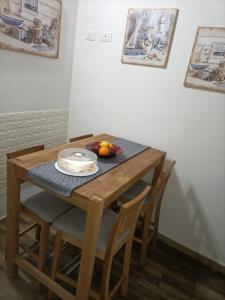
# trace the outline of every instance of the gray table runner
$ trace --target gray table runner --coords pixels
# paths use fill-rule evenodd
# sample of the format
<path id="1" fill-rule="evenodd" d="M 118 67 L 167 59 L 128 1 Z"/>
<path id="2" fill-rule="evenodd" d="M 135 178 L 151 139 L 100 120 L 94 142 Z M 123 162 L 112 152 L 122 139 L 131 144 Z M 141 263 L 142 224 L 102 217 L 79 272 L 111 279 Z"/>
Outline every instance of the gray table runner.
<path id="1" fill-rule="evenodd" d="M 123 149 L 123 154 L 112 158 L 98 158 L 98 165 L 99 169 L 97 173 L 93 175 L 85 177 L 79 177 L 71 176 L 63 174 L 55 169 L 55 160 L 48 163 L 41 165 L 30 170 L 27 175 L 33 182 L 46 188 L 51 191 L 55 192 L 66 197 L 71 196 L 73 190 L 83 185 L 107 172 L 117 166 L 138 154 L 144 151 L 150 147 L 143 145 L 125 139 L 119 138 L 115 138 L 112 142 L 119 146 Z"/>

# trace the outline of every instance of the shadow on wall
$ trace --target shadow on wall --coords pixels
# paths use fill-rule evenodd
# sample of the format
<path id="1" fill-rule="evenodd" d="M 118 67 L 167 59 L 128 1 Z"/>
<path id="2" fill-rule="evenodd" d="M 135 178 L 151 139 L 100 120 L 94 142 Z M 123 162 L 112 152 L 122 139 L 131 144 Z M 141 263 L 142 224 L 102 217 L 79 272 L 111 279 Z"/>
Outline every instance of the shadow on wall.
<path id="1" fill-rule="evenodd" d="M 159 231 L 191 249 L 215 260 L 219 260 L 219 255 L 222 251 L 210 227 L 209 222 L 199 201 L 193 187 L 190 186 L 186 193 L 184 193 L 179 182 L 178 176 L 173 172 L 169 180 L 165 194 L 165 198 L 163 202 L 160 223 Z M 170 220 L 167 216 L 167 211 L 170 211 Z M 176 231 L 176 237 L 174 234 Z"/>

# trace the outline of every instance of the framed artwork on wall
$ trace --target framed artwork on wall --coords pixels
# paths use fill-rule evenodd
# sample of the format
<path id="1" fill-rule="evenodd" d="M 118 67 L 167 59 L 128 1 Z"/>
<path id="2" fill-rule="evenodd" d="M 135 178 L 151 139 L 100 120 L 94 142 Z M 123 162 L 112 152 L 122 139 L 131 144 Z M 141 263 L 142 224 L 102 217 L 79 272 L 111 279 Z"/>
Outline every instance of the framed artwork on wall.
<path id="1" fill-rule="evenodd" d="M 133 8 L 128 10 L 127 22 L 123 49 L 122 60 L 123 63 L 135 64 L 149 66 L 166 68 L 171 47 L 174 32 L 178 14 L 178 9 L 140 9 Z"/>
<path id="2" fill-rule="evenodd" d="M 0 0 L 0 48 L 38 55 L 53 58 L 58 58 L 59 52 L 60 32 L 61 16 L 62 4 L 61 0 Z"/>
<path id="3" fill-rule="evenodd" d="M 189 63 L 184 84 L 184 86 L 193 88 L 204 89 L 211 91 L 213 91 L 225 93 L 225 28 L 215 27 L 198 27 L 198 28 Z"/>

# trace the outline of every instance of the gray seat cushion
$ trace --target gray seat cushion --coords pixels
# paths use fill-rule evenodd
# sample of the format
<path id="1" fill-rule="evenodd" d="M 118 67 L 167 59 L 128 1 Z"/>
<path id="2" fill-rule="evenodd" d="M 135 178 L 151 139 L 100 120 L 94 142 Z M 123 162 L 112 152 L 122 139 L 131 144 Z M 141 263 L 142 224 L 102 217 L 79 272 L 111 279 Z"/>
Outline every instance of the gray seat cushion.
<path id="1" fill-rule="evenodd" d="M 75 207 L 60 217 L 56 219 L 53 223 L 53 226 L 58 229 L 69 234 L 75 238 L 82 241 L 84 237 L 85 224 L 86 220 L 86 212 L 83 210 L 77 207 Z M 101 250 L 106 250 L 108 240 L 112 230 L 113 226 L 115 223 L 118 217 L 118 215 L 110 209 L 106 208 L 103 213 L 99 239 L 97 248 Z"/>
<path id="2" fill-rule="evenodd" d="M 129 200 L 131 200 L 138 196 L 147 186 L 148 186 L 150 185 L 146 182 L 142 180 L 139 180 L 139 181 L 123 194 L 123 196 Z"/>
<path id="3" fill-rule="evenodd" d="M 39 193 L 38 193 L 28 198 L 22 199 L 21 198 L 21 203 L 45 221 L 49 223 L 51 223 L 58 217 L 73 207 L 72 205 L 55 196 L 44 191 Z"/>

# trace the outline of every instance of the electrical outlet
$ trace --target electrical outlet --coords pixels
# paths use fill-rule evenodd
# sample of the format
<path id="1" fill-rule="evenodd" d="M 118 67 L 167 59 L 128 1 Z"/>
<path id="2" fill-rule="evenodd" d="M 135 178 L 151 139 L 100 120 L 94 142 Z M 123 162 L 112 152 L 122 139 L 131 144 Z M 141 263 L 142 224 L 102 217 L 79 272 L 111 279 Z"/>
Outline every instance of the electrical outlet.
<path id="1" fill-rule="evenodd" d="M 102 41 L 105 42 L 111 42 L 112 40 L 112 32 L 104 32 L 102 35 Z"/>

